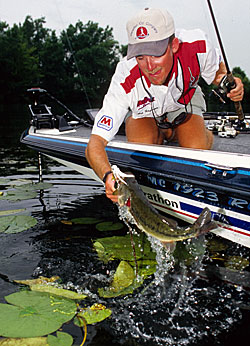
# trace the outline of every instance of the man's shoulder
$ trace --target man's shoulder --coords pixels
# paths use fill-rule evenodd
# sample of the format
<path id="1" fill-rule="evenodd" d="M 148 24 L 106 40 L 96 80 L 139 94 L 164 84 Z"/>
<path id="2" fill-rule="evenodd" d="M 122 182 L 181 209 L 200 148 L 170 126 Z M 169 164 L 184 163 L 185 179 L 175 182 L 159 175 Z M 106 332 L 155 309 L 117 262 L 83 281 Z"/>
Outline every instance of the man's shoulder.
<path id="1" fill-rule="evenodd" d="M 182 42 L 193 42 L 199 40 L 205 40 L 207 39 L 206 34 L 204 31 L 198 28 L 196 29 L 192 29 L 188 30 L 184 29 L 176 29 L 176 37 Z"/>
<path id="2" fill-rule="evenodd" d="M 124 57 L 118 62 L 116 70 L 119 72 L 123 72 L 123 74 L 125 73 L 129 74 L 131 70 L 135 68 L 136 65 L 137 67 L 137 62 L 135 58 L 134 58 L 127 60 L 127 57 Z"/>
<path id="3" fill-rule="evenodd" d="M 133 58 L 129 60 L 128 61 L 126 57 L 119 62 L 117 66 L 116 71 L 113 77 L 113 81 L 119 84 L 126 93 L 127 95 L 135 86 L 136 82 L 140 77 L 139 67 L 135 58 Z"/>

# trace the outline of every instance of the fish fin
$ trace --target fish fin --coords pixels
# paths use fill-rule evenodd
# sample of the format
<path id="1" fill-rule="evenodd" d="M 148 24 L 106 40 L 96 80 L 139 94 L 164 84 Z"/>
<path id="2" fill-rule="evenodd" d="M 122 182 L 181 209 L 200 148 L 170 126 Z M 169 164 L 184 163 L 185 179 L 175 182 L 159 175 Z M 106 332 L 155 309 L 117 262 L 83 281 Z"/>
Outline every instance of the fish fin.
<path id="1" fill-rule="evenodd" d="M 213 221 L 212 220 L 212 215 L 210 210 L 208 209 L 210 208 L 205 207 L 193 225 L 194 227 L 200 230 L 199 234 L 206 233 L 214 229 L 218 228 L 217 224 Z"/>
<path id="2" fill-rule="evenodd" d="M 161 241 L 162 246 L 166 248 L 167 251 L 168 249 L 169 253 L 173 253 L 176 247 L 176 243 L 175 241 L 169 242 L 165 241 Z"/>
<path id="3" fill-rule="evenodd" d="M 162 216 L 162 221 L 166 223 L 167 223 L 167 225 L 173 228 L 177 228 L 178 226 L 178 222 L 173 219 L 168 218 L 164 216 Z"/>

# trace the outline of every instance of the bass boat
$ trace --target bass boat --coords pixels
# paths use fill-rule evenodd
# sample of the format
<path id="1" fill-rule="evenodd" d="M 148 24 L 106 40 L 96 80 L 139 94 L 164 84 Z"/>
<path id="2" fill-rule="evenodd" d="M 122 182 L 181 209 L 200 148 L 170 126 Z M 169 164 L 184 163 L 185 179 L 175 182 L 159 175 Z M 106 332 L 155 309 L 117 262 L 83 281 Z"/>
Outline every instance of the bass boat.
<path id="1" fill-rule="evenodd" d="M 217 222 L 218 228 L 212 231 L 217 235 L 250 248 L 250 169 L 249 138 L 247 133 L 240 133 L 233 139 L 216 136 L 213 150 L 205 150 L 182 148 L 172 145 L 150 145 L 128 142 L 122 129 L 115 138 L 107 145 L 106 150 L 110 163 L 119 167 L 122 172 L 132 172 L 149 202 L 163 214 L 168 214 L 189 223 L 193 223 L 205 207 L 209 208 L 212 214 L 213 221 Z M 81 119 L 59 101 L 52 97 L 43 89 L 36 88 L 29 90 L 33 97 L 33 102 L 29 107 L 31 119 L 29 128 L 24 131 L 21 137 L 21 143 L 95 180 L 100 181 L 88 164 L 85 155 L 85 151 L 91 132 L 94 117 L 98 110 L 87 110 L 86 120 Z M 60 116 L 55 115 L 51 107 L 38 101 L 41 94 L 49 96 L 66 109 L 66 113 Z"/>

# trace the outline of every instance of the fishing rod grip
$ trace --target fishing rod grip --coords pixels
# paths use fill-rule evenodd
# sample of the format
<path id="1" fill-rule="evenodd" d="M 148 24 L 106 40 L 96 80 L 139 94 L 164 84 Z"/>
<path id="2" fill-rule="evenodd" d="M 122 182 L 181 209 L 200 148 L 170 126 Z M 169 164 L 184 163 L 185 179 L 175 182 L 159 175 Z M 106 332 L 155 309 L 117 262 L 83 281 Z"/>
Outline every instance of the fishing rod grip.
<path id="1" fill-rule="evenodd" d="M 238 119 L 241 121 L 245 120 L 244 119 L 244 115 L 241 103 L 240 101 L 235 101 L 234 103 L 236 112 L 238 116 Z M 227 74 L 227 77 L 232 89 L 236 87 L 236 84 L 232 73 L 231 72 Z"/>

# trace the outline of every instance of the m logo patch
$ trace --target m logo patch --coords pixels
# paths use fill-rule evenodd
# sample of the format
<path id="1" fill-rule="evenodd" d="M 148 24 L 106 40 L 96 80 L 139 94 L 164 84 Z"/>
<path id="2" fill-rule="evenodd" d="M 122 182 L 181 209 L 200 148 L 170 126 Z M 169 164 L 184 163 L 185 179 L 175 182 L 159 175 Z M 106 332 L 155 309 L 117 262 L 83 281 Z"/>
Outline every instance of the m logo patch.
<path id="1" fill-rule="evenodd" d="M 97 127 L 98 127 L 103 129 L 109 131 L 113 128 L 113 119 L 110 117 L 106 115 L 103 115 L 99 121 L 98 120 Z"/>

